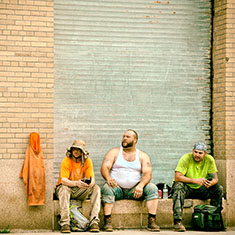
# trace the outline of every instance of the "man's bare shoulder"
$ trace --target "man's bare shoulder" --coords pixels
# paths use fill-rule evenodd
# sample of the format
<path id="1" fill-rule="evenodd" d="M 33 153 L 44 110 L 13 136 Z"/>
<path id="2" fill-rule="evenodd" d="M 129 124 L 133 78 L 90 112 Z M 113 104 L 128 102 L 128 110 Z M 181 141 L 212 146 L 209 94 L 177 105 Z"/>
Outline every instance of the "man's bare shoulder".
<path id="1" fill-rule="evenodd" d="M 142 170 L 144 170 L 151 171 L 152 169 L 151 162 L 150 158 L 146 152 L 142 151 L 140 151 L 139 158 L 142 166 Z"/>
<path id="2" fill-rule="evenodd" d="M 139 155 L 140 159 L 146 160 L 149 159 L 149 155 L 145 152 L 141 150 L 139 150 Z"/>
<path id="3" fill-rule="evenodd" d="M 119 154 L 120 148 L 121 147 L 116 147 L 118 148 L 113 148 L 108 151 L 106 155 L 107 156 L 111 156 L 115 157 Z"/>

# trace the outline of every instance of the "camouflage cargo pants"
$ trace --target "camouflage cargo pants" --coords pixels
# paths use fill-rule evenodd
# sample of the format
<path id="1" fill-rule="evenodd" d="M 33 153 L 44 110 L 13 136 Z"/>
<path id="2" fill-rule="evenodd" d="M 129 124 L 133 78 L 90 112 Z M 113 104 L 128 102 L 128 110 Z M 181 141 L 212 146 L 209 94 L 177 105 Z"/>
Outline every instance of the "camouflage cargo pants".
<path id="1" fill-rule="evenodd" d="M 210 204 L 214 206 L 222 206 L 222 202 L 223 190 L 222 186 L 221 186 L 217 184 L 211 187 L 207 188 L 204 186 L 199 187 L 201 188 L 195 189 L 191 188 L 184 183 L 182 182 L 175 182 L 171 190 L 173 199 L 173 216 L 174 220 L 182 220 L 183 211 L 184 201 L 185 198 L 198 199 L 204 200 L 208 199 L 212 199 L 211 200 Z"/>

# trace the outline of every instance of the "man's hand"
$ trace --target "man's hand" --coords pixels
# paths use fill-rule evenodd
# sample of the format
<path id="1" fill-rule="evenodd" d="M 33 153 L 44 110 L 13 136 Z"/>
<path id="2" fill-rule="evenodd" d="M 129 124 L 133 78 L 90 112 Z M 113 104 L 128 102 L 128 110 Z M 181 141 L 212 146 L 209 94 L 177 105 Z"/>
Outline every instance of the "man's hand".
<path id="1" fill-rule="evenodd" d="M 204 178 L 198 178 L 193 180 L 196 181 L 193 183 L 200 185 L 201 186 L 205 185 L 205 182 L 208 181 Z"/>
<path id="2" fill-rule="evenodd" d="M 95 184 L 95 178 L 92 178 L 90 185 L 89 183 L 88 186 L 90 188 L 92 188 Z"/>
<path id="3" fill-rule="evenodd" d="M 211 182 L 212 184 L 212 182 L 208 180 L 205 180 L 204 185 L 207 189 L 208 188 L 212 186 Z"/>
<path id="4" fill-rule="evenodd" d="M 141 197 L 143 193 L 143 187 L 142 187 L 138 184 L 133 191 L 134 196 L 133 194 L 134 198 L 136 198 L 137 199 Z"/>
<path id="5" fill-rule="evenodd" d="M 118 184 L 113 178 L 109 178 L 106 180 L 108 185 L 112 187 L 117 187 L 118 185 Z"/>
<path id="6" fill-rule="evenodd" d="M 81 180 L 77 181 L 76 182 L 76 186 L 80 188 L 88 188 L 89 186 L 89 185 Z"/>
<path id="7" fill-rule="evenodd" d="M 208 188 L 214 185 L 212 181 L 208 180 L 205 178 L 198 178 L 200 179 L 195 179 L 195 183 L 201 186 L 203 186 L 203 185 L 207 188 Z"/>
<path id="8" fill-rule="evenodd" d="M 204 183 L 204 185 L 207 189 L 208 188 L 216 184 L 217 183 L 217 179 L 213 178 L 212 180 L 208 180 L 206 179 Z"/>

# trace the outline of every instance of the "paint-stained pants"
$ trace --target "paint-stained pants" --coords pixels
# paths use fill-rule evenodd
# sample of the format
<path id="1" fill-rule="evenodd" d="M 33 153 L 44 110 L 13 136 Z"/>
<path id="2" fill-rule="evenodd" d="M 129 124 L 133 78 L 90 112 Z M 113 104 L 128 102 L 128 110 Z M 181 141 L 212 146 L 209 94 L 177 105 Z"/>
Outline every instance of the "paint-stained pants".
<path id="1" fill-rule="evenodd" d="M 210 204 L 217 207 L 218 206 L 222 206 L 222 202 L 223 190 L 222 186 L 217 184 L 211 187 L 207 188 L 205 186 L 201 186 L 201 187 L 197 189 L 193 189 L 186 185 L 185 183 L 181 182 L 175 182 L 173 186 L 171 191 L 173 196 L 173 216 L 174 220 L 182 220 L 183 211 L 184 201 L 185 198 L 198 199 L 204 200 L 209 199 L 211 199 Z"/>
<path id="2" fill-rule="evenodd" d="M 82 201 L 88 199 L 89 197 L 92 207 L 92 208 L 90 216 L 90 221 L 99 223 L 99 217 L 98 217 L 100 210 L 101 198 L 100 200 L 101 195 L 99 186 L 95 185 L 91 188 L 85 189 L 81 189 L 77 187 L 70 187 L 62 185 L 61 185 L 57 187 L 55 192 L 57 197 L 59 198 L 60 214 L 61 218 L 60 220 L 61 226 L 65 225 L 66 224 L 70 224 L 70 217 L 69 213 L 70 199 L 78 200 Z"/>

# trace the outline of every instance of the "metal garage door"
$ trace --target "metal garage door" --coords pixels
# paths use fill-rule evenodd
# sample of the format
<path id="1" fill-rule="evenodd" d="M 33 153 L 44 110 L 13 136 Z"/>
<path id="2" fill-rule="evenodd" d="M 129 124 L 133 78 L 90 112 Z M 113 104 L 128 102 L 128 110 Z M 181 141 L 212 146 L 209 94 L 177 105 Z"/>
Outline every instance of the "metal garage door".
<path id="1" fill-rule="evenodd" d="M 137 0 L 54 0 L 55 30 L 55 120 L 54 124 L 55 132 L 54 142 L 55 150 L 55 179 L 57 179 L 60 163 L 65 156 L 66 148 L 71 145 L 74 139 L 81 138 L 86 141 L 87 147 L 94 162 L 96 178 L 99 184 L 104 183 L 100 174 L 100 168 L 104 155 L 109 149 L 120 145 L 122 134 L 128 128 L 135 129 L 139 134 L 138 148 L 147 152 L 151 158 L 153 166 L 153 183 L 164 182 L 171 183 L 176 165 L 181 155 L 191 150 L 195 141 L 204 141 L 209 145 L 211 141 L 210 130 L 210 112 L 211 104 L 210 81 L 211 15 L 211 2 L 207 0 L 173 0 L 169 1 Z"/>

